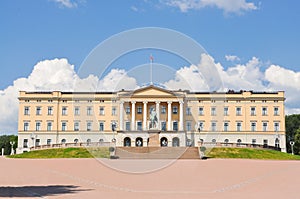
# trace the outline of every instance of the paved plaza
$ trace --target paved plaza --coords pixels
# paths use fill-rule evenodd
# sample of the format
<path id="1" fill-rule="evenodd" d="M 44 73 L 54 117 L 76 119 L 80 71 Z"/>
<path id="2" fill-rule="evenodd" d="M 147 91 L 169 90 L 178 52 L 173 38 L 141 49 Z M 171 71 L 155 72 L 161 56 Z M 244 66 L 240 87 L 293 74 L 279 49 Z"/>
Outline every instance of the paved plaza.
<path id="1" fill-rule="evenodd" d="M 298 176 L 300 172 L 300 162 L 294 161 L 279 161 L 212 159 L 204 160 L 179 160 L 172 162 L 163 162 L 163 160 L 108 160 L 86 159 L 35 159 L 31 160 L 27 159 L 16 159 L 0 158 L 0 198 L 111 198 L 121 198 L 125 199 L 134 198 L 154 198 L 158 199 L 167 198 L 196 198 L 215 199 L 220 198 L 224 199 L 241 198 L 245 199 L 262 198 L 299 198 L 299 189 L 300 179 Z M 129 173 L 125 171 L 133 172 L 135 169 L 140 172 L 134 173 Z"/>

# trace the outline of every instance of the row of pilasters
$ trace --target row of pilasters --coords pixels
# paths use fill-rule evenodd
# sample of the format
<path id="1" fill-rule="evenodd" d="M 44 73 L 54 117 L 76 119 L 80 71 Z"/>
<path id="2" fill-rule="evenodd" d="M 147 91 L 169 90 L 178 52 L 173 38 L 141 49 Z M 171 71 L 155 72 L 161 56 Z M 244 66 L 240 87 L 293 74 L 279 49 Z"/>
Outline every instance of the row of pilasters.
<path id="1" fill-rule="evenodd" d="M 131 130 L 136 130 L 136 101 L 132 101 L 131 104 Z M 168 112 L 167 113 L 167 130 L 170 131 L 172 130 L 172 103 L 174 102 L 168 101 L 167 104 L 168 104 L 167 108 Z M 119 128 L 121 131 L 124 130 L 124 102 L 120 102 L 119 121 Z M 179 127 L 179 131 L 183 131 L 183 124 L 184 126 L 183 119 L 184 121 L 183 114 L 183 101 L 179 101 L 179 119 L 178 123 Z M 148 103 L 147 101 L 143 101 L 143 130 L 148 130 L 147 125 L 147 119 Z M 160 122 L 160 114 L 161 114 L 160 110 L 160 106 L 161 102 L 156 100 L 155 105 L 155 110 L 157 114 L 158 128 L 159 129 L 161 129 Z"/>

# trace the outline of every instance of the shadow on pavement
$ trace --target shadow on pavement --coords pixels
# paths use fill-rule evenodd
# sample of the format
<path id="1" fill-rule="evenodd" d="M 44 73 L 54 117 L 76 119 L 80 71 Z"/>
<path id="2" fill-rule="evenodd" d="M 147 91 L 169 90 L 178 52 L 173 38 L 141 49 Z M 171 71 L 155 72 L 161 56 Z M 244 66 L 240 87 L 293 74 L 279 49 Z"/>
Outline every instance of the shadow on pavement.
<path id="1" fill-rule="evenodd" d="M 78 186 L 68 185 L 51 185 L 47 186 L 16 186 L 0 187 L 0 197 L 42 197 L 58 195 L 67 194 L 72 194 L 83 191 L 89 191 L 92 189 L 81 189 L 80 190 Z"/>

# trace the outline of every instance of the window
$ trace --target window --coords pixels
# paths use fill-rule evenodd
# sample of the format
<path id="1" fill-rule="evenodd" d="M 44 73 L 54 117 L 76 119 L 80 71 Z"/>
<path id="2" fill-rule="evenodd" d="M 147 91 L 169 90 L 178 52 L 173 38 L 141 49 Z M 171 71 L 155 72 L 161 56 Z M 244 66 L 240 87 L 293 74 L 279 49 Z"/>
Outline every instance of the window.
<path id="1" fill-rule="evenodd" d="M 251 107 L 250 112 L 251 110 L 251 116 L 255 116 L 256 114 L 256 108 L 255 107 Z"/>
<path id="2" fill-rule="evenodd" d="M 276 132 L 280 130 L 279 126 L 279 122 L 274 122 L 274 131 L 276 131 Z"/>
<path id="3" fill-rule="evenodd" d="M 191 112 L 191 107 L 186 107 L 186 115 L 192 115 Z"/>
<path id="4" fill-rule="evenodd" d="M 47 122 L 47 131 L 52 131 L 52 122 Z"/>
<path id="5" fill-rule="evenodd" d="M 216 131 L 216 122 L 212 122 L 211 125 L 211 131 Z"/>
<path id="6" fill-rule="evenodd" d="M 74 108 L 74 115 L 80 115 L 80 106 L 79 108 L 78 106 Z"/>
<path id="7" fill-rule="evenodd" d="M 279 115 L 279 108 L 278 107 L 274 107 L 274 115 L 277 116 Z"/>
<path id="8" fill-rule="evenodd" d="M 75 122 L 74 125 L 74 131 L 79 131 L 79 122 Z"/>
<path id="9" fill-rule="evenodd" d="M 256 143 L 256 139 L 252 139 L 252 144 L 255 145 Z"/>
<path id="10" fill-rule="evenodd" d="M 161 123 L 161 129 L 162 131 L 166 131 L 166 123 L 167 122 L 163 121 Z"/>
<path id="11" fill-rule="evenodd" d="M 204 111 L 203 107 L 199 107 L 198 112 L 198 113 L 200 116 L 204 115 Z"/>
<path id="12" fill-rule="evenodd" d="M 269 140 L 265 139 L 263 141 L 263 147 L 266 148 L 268 147 L 268 141 Z"/>
<path id="13" fill-rule="evenodd" d="M 130 114 L 130 107 L 128 105 L 125 110 L 126 114 Z"/>
<path id="14" fill-rule="evenodd" d="M 137 109 L 137 114 L 142 114 L 142 106 L 138 106 Z"/>
<path id="15" fill-rule="evenodd" d="M 131 122 L 127 121 L 125 124 L 125 129 L 126 131 L 130 131 L 130 128 Z"/>
<path id="16" fill-rule="evenodd" d="M 29 129 L 29 123 L 28 122 L 24 122 L 24 131 L 28 131 Z"/>
<path id="17" fill-rule="evenodd" d="M 275 146 L 276 148 L 280 148 L 280 142 L 278 138 L 276 138 L 275 141 Z"/>
<path id="18" fill-rule="evenodd" d="M 178 123 L 179 122 L 175 121 L 173 123 L 173 131 L 178 131 Z"/>
<path id="19" fill-rule="evenodd" d="M 226 139 L 224 140 L 225 146 L 228 146 L 229 140 L 230 139 Z"/>
<path id="20" fill-rule="evenodd" d="M 67 100 L 62 100 L 63 103 L 67 103 Z"/>
<path id="21" fill-rule="evenodd" d="M 139 121 L 137 123 L 137 130 L 140 131 L 142 130 L 142 123 L 143 122 Z"/>
<path id="22" fill-rule="evenodd" d="M 266 100 L 262 100 L 262 103 L 266 103 L 268 101 Z"/>
<path id="23" fill-rule="evenodd" d="M 216 115 L 216 108 L 215 107 L 211 107 L 211 115 L 214 116 Z"/>
<path id="24" fill-rule="evenodd" d="M 228 107 L 224 107 L 224 116 L 228 116 Z"/>
<path id="25" fill-rule="evenodd" d="M 30 113 L 30 109 L 27 105 L 25 108 L 24 106 L 24 115 L 29 115 Z"/>
<path id="26" fill-rule="evenodd" d="M 212 143 L 216 143 L 216 139 L 212 139 Z"/>
<path id="27" fill-rule="evenodd" d="M 51 145 L 51 139 L 47 139 L 47 145 Z"/>
<path id="28" fill-rule="evenodd" d="M 116 131 L 117 125 L 115 121 L 112 121 L 111 124 L 111 129 L 112 131 Z"/>
<path id="29" fill-rule="evenodd" d="M 251 130 L 252 132 L 256 131 L 256 122 L 251 122 Z"/>
<path id="30" fill-rule="evenodd" d="M 161 109 L 161 114 L 166 114 L 166 106 L 162 106 Z"/>
<path id="31" fill-rule="evenodd" d="M 88 106 L 90 107 L 87 107 L 87 115 L 92 115 L 92 107 Z"/>
<path id="32" fill-rule="evenodd" d="M 263 131 L 267 131 L 267 129 L 268 123 L 267 122 L 263 122 Z"/>
<path id="33" fill-rule="evenodd" d="M 67 115 L 67 107 L 62 107 L 62 115 Z"/>
<path id="34" fill-rule="evenodd" d="M 104 122 L 100 122 L 99 125 L 99 131 L 104 131 Z"/>
<path id="35" fill-rule="evenodd" d="M 239 138 L 237 141 L 237 146 L 240 146 L 242 142 L 241 138 L 240 140 Z"/>
<path id="36" fill-rule="evenodd" d="M 23 142 L 23 148 L 28 148 L 28 139 L 24 139 Z"/>
<path id="37" fill-rule="evenodd" d="M 99 115 L 105 115 L 105 110 L 103 106 L 102 105 L 99 109 Z"/>
<path id="38" fill-rule="evenodd" d="M 36 139 L 35 142 L 35 146 L 40 146 L 40 139 Z"/>
<path id="39" fill-rule="evenodd" d="M 224 122 L 224 131 L 228 131 L 229 125 L 229 123 L 228 122 Z"/>
<path id="40" fill-rule="evenodd" d="M 236 107 L 236 114 L 237 116 L 241 116 L 242 115 L 241 111 L 241 107 Z"/>
<path id="41" fill-rule="evenodd" d="M 65 144 L 66 143 L 66 139 L 62 139 L 61 142 L 61 144 Z"/>
<path id="42" fill-rule="evenodd" d="M 173 114 L 177 114 L 178 113 L 178 109 L 177 106 L 173 106 L 172 108 L 172 112 Z"/>
<path id="43" fill-rule="evenodd" d="M 53 115 L 53 108 L 54 107 L 50 106 L 48 108 L 48 115 Z"/>
<path id="44" fill-rule="evenodd" d="M 186 129 L 187 131 L 191 131 L 191 126 L 192 126 L 190 121 L 187 121 L 186 124 Z"/>
<path id="45" fill-rule="evenodd" d="M 67 129 L 66 122 L 62 122 L 62 131 L 66 131 Z"/>
<path id="46" fill-rule="evenodd" d="M 267 115 L 267 107 L 263 107 L 262 110 L 262 115 L 265 116 Z"/>
<path id="47" fill-rule="evenodd" d="M 202 121 L 201 120 L 198 124 L 198 129 L 199 127 L 201 132 L 202 131 L 204 127 L 204 122 Z"/>
<path id="48" fill-rule="evenodd" d="M 112 115 L 116 115 L 116 111 L 117 113 L 116 108 L 116 107 L 112 107 Z"/>
<path id="49" fill-rule="evenodd" d="M 241 131 L 242 124 L 240 123 L 242 122 L 238 122 L 236 123 L 237 131 Z"/>
<path id="50" fill-rule="evenodd" d="M 41 107 L 36 107 L 36 115 L 41 115 Z"/>
<path id="51" fill-rule="evenodd" d="M 41 129 L 41 123 L 40 122 L 36 122 L 36 131 L 40 131 Z"/>
<path id="52" fill-rule="evenodd" d="M 88 103 L 92 103 L 92 100 L 87 100 Z"/>
<path id="53" fill-rule="evenodd" d="M 92 122 L 87 122 L 87 131 L 91 131 L 92 129 Z"/>

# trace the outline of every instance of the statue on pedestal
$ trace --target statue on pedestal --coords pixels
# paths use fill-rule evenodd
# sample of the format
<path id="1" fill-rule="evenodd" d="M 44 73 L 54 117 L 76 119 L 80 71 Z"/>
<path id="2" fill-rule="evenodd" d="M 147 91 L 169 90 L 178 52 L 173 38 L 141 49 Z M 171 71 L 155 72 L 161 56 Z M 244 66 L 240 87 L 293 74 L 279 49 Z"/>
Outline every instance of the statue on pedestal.
<path id="1" fill-rule="evenodd" d="M 150 129 L 157 129 L 158 127 L 158 123 L 157 114 L 154 107 L 151 108 L 150 117 Z"/>

